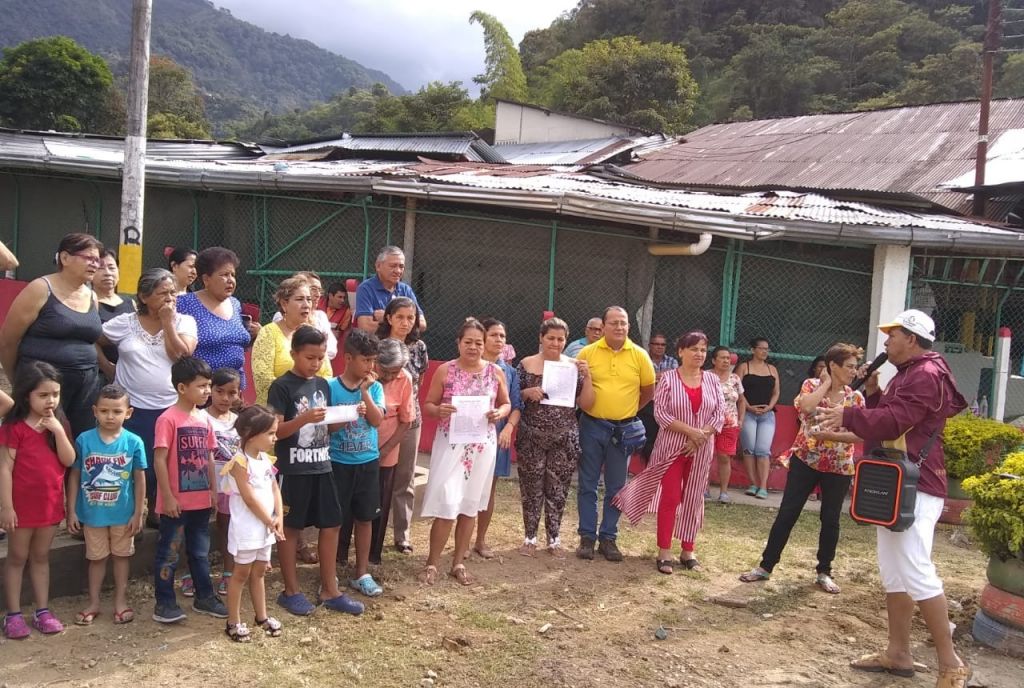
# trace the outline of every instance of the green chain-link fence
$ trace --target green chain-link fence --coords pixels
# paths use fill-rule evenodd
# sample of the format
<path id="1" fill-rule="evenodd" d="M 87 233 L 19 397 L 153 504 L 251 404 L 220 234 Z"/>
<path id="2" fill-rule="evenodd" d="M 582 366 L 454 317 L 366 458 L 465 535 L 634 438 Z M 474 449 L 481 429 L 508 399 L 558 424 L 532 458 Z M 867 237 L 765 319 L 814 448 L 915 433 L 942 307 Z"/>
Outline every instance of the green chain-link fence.
<path id="1" fill-rule="evenodd" d="M 582 336 L 584 322 L 612 304 L 625 305 L 633 321 L 632 335 L 639 341 L 642 331 L 662 332 L 671 339 L 691 329 L 704 329 L 712 343 L 734 347 L 743 355 L 752 336 L 768 337 L 782 376 L 784 399 L 795 392 L 810 360 L 836 341 L 867 344 L 873 251 L 869 248 L 774 242 L 747 243 L 717 238 L 703 256 L 655 257 L 648 255 L 649 231 L 559 219 L 522 212 L 420 203 L 415 214 L 415 243 L 409 252 L 409 277 L 430 322 L 425 338 L 435 359 L 455 356 L 453 333 L 465 316 L 495 316 L 507 322 L 510 341 L 521 355 L 534 351 L 541 312 L 550 308 L 569 323 L 572 338 Z M 399 198 L 228 193 L 149 187 L 146 200 L 144 265 L 164 265 L 163 246 L 229 246 L 241 256 L 238 297 L 259 304 L 264 321 L 273 316 L 273 292 L 281 278 L 301 269 L 319 271 L 325 284 L 372 275 L 376 252 L 386 244 L 405 245 L 406 202 Z M 990 356 L 996 330 L 1002 325 L 1024 334 L 1024 260 L 941 256 L 915 253 L 909 301 L 935 313 L 940 340 Z M 10 215 L 0 220 L 0 238 L 17 249 L 22 265 L 17 275 L 27 279 L 50 270 L 57 238 L 67 231 L 87 229 L 109 245 L 117 245 L 120 184 L 111 180 L 86 180 L 20 173 L 0 175 L 0 198 L 12 199 Z M 1013 347 L 1014 370 L 1019 370 L 1024 354 L 1023 336 Z M 992 378 L 981 372 L 980 389 Z M 680 240 L 662 233 L 661 241 Z"/>

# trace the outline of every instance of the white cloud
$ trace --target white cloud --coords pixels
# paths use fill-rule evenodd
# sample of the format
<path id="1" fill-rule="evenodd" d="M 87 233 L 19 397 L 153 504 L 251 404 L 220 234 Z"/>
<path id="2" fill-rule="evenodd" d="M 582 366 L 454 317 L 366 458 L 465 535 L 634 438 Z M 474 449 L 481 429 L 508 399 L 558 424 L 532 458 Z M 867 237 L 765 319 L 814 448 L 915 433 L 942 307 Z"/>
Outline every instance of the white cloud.
<path id="1" fill-rule="evenodd" d="M 276 0 L 215 0 L 217 5 L 229 9 L 233 15 L 271 31 L 309 40 L 322 47 L 355 60 L 367 67 L 384 71 L 408 89 L 415 90 L 429 81 L 460 81 L 475 94 L 477 90 L 471 79 L 483 70 L 484 54 L 482 29 L 477 25 L 470 25 L 467 18 L 475 10 L 481 10 L 494 15 L 504 24 L 517 45 L 527 31 L 548 26 L 557 17 L 577 4 L 577 0 L 449 0 L 428 2 L 421 0 L 290 0 L 286 3 Z"/>

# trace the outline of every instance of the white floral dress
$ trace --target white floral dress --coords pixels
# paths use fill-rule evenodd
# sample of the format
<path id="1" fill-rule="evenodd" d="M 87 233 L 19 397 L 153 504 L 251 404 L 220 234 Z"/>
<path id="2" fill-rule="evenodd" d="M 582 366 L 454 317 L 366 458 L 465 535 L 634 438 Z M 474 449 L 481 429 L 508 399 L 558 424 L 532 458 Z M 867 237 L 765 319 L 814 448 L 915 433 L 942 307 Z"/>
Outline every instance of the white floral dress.
<path id="1" fill-rule="evenodd" d="M 484 443 L 451 444 L 448 439 L 450 419 L 442 419 L 435 434 L 431 453 L 430 468 L 421 511 L 421 516 L 454 519 L 459 515 L 474 516 L 488 507 L 493 478 L 497 445 L 497 436 L 493 422 L 489 425 L 488 438 Z M 442 403 L 450 403 L 453 396 L 489 396 L 493 407 L 499 384 L 496 365 L 490 363 L 479 373 L 468 372 L 459 367 L 457 361 L 450 361 L 443 389 Z"/>

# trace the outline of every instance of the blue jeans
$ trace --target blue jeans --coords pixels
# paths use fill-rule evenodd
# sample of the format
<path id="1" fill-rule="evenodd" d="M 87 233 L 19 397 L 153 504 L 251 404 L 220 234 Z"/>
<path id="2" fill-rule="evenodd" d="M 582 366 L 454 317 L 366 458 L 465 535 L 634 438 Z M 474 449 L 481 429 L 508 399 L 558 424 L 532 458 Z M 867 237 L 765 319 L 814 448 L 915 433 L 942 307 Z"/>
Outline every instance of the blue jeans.
<path id="1" fill-rule="evenodd" d="M 598 420 L 582 413 L 579 424 L 579 438 L 582 452 L 579 465 L 578 490 L 579 536 L 588 538 L 615 541 L 617 533 L 617 526 L 621 512 L 611 502 L 626 483 L 628 459 L 619 444 L 612 441 L 616 430 L 605 421 Z M 597 506 L 598 486 L 603 468 L 605 487 L 603 517 L 598 533 L 598 510 Z"/>
<path id="2" fill-rule="evenodd" d="M 775 431 L 775 412 L 768 412 L 758 416 L 748 410 L 746 414 L 741 428 L 740 441 L 743 453 L 753 455 L 759 458 L 769 458 Z"/>
<path id="3" fill-rule="evenodd" d="M 174 578 L 183 539 L 194 585 L 196 599 L 208 599 L 214 595 L 210 574 L 210 568 L 208 556 L 210 547 L 209 524 L 211 509 L 205 509 L 182 511 L 178 519 L 161 514 L 159 525 L 159 537 L 157 546 L 154 571 L 155 575 L 155 597 L 158 605 L 167 606 L 176 605 Z"/>

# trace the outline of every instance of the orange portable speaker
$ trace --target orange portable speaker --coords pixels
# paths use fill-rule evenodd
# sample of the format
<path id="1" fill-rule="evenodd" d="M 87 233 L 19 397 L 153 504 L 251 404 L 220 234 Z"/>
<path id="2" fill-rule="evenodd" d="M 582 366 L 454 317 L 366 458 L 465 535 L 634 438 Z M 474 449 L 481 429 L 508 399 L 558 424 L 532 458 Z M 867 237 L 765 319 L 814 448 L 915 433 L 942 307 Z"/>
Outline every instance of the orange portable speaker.
<path id="1" fill-rule="evenodd" d="M 918 482 L 920 471 L 918 465 L 907 457 L 906 453 L 898 449 L 879 448 L 860 461 L 855 468 L 850 515 L 857 523 L 881 526 L 896 532 L 904 531 L 913 524 Z"/>

